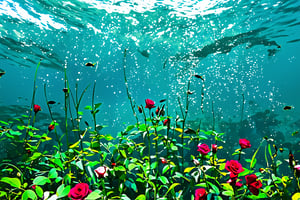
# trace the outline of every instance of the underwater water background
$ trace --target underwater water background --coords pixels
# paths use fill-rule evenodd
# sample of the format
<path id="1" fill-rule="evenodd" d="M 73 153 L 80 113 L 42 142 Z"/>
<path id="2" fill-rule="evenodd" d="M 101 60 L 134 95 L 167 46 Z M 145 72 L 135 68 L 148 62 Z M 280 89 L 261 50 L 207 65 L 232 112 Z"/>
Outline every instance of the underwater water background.
<path id="1" fill-rule="evenodd" d="M 28 113 L 31 103 L 34 74 L 39 60 L 43 59 L 38 71 L 35 103 L 42 107 L 41 117 L 37 120 L 36 125 L 44 125 L 45 131 L 50 121 L 43 89 L 46 83 L 48 99 L 58 102 L 51 107 L 62 119 L 64 115 L 64 68 L 66 70 L 71 90 L 78 83 L 80 92 L 89 84 L 91 84 L 86 93 L 80 110 L 86 112 L 83 107 L 91 104 L 92 86 L 96 80 L 95 103 L 102 102 L 101 112 L 98 116 L 98 124 L 107 125 L 101 132 L 115 135 L 129 124 L 135 123 L 124 83 L 123 68 L 123 51 L 127 48 L 126 69 L 129 90 L 133 99 L 137 105 L 145 105 L 145 99 L 150 98 L 158 105 L 160 99 L 167 99 L 168 114 L 174 117 L 181 112 L 178 103 L 178 97 L 185 103 L 187 84 L 191 74 L 198 74 L 204 77 L 204 83 L 199 79 L 192 78 L 190 89 L 192 92 L 187 125 L 195 129 L 200 120 L 204 123 L 201 128 L 222 131 L 223 122 L 239 122 L 246 119 L 248 129 L 240 136 L 247 137 L 250 141 L 265 135 L 263 126 L 271 126 L 271 137 L 274 132 L 280 132 L 283 140 L 295 144 L 300 141 L 298 135 L 291 137 L 292 133 L 300 129 L 300 33 L 300 2 L 296 0 L 261 0 L 255 1 L 241 0 L 237 1 L 221 0 L 149 0 L 145 1 L 139 0 L 110 1 L 84 0 L 61 1 L 51 0 L 0 0 L 0 69 L 6 72 L 0 79 L 0 120 L 5 120 L 15 116 Z M 204 90 L 203 114 L 201 108 L 201 98 L 202 86 Z M 273 116 L 269 122 L 264 116 L 255 118 L 262 113 Z M 85 67 L 86 62 L 96 63 L 95 67 Z M 290 110 L 282 110 L 285 105 L 294 107 Z M 92 116 L 82 120 L 92 123 Z"/>

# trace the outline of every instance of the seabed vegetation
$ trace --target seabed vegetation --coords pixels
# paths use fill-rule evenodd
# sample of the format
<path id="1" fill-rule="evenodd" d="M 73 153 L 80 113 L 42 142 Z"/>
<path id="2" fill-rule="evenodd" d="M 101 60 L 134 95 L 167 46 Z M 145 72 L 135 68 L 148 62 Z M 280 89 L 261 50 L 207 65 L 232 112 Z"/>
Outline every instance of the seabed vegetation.
<path id="1" fill-rule="evenodd" d="M 231 133 L 219 133 L 214 130 L 201 130 L 201 119 L 197 131 L 187 126 L 187 118 L 189 109 L 190 97 L 193 93 L 190 87 L 191 81 L 205 81 L 203 76 L 196 74 L 191 74 L 186 85 L 186 95 L 184 99 L 178 97 L 177 101 L 180 109 L 177 116 L 168 116 L 168 99 L 162 99 L 156 103 L 150 98 L 145 97 L 145 103 L 137 104 L 131 96 L 126 77 L 126 50 L 124 50 L 124 80 L 128 97 L 136 123 L 128 126 L 115 137 L 107 134 L 102 130 L 104 126 L 97 122 L 97 117 L 101 112 L 101 103 L 95 102 L 95 81 L 92 88 L 92 101 L 90 105 L 80 105 L 88 90 L 89 84 L 81 93 L 78 89 L 78 84 L 75 88 L 70 88 L 65 68 L 65 86 L 61 93 L 64 97 L 64 121 L 57 121 L 52 113 L 51 107 L 56 101 L 48 101 L 46 87 L 44 86 L 45 100 L 48 106 L 41 109 L 41 102 L 35 102 L 35 94 L 37 89 L 36 80 L 41 60 L 37 65 L 34 79 L 32 100 L 29 115 L 20 113 L 20 117 L 0 122 L 0 141 L 9 149 L 14 149 L 0 162 L 0 199 L 44 200 L 65 199 L 79 200 L 110 199 L 160 200 L 175 199 L 213 200 L 230 199 L 291 199 L 295 200 L 300 198 L 300 167 L 291 150 L 280 148 L 275 139 L 266 136 L 261 138 L 259 144 L 251 144 L 248 137 L 230 139 L 238 141 L 240 148 L 234 150 L 226 140 L 226 135 Z M 47 130 L 42 127 L 36 127 L 35 122 L 41 110 L 48 111 L 51 118 Z M 82 109 L 88 110 L 91 114 L 92 122 L 84 121 Z M 65 126 L 65 132 L 60 136 L 55 128 L 59 126 Z M 226 158 L 221 155 L 229 149 L 233 152 Z M 200 100 L 203 113 L 203 92 Z M 287 151 L 286 156 L 278 156 Z M 249 149 L 254 149 L 252 154 Z"/>

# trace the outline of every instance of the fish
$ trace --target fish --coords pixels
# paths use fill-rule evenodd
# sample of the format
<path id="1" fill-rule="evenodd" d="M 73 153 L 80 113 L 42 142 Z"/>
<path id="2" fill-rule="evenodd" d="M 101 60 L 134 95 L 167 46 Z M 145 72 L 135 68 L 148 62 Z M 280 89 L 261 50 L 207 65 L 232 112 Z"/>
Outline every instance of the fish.
<path id="1" fill-rule="evenodd" d="M 204 80 L 203 76 L 197 74 L 193 75 L 197 78 L 200 78 L 203 82 Z"/>
<path id="2" fill-rule="evenodd" d="M 150 54 L 150 51 L 148 50 L 144 50 L 142 51 L 138 50 L 138 52 L 142 55 L 147 58 L 149 58 Z"/>
<path id="3" fill-rule="evenodd" d="M 92 67 L 93 67 L 97 64 L 95 63 L 91 63 L 89 62 L 85 64 L 85 66 Z"/>
<path id="4" fill-rule="evenodd" d="M 286 106 L 282 109 L 285 110 L 290 110 L 294 107 L 290 106 Z"/>
<path id="5" fill-rule="evenodd" d="M 48 101 L 48 104 L 55 104 L 57 102 L 53 101 Z"/>
<path id="6" fill-rule="evenodd" d="M 0 69 L 0 79 L 6 72 L 4 70 Z"/>

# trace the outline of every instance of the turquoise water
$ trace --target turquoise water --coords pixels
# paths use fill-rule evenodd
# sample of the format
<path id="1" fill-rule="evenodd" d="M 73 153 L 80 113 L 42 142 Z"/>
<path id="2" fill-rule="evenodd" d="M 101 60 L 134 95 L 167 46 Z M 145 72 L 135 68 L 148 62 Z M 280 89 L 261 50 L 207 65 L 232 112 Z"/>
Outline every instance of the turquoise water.
<path id="1" fill-rule="evenodd" d="M 281 131 L 283 139 L 296 144 L 299 136 L 291 138 L 291 133 L 300 129 L 300 83 L 299 79 L 300 69 L 300 2 L 296 0 L 275 1 L 265 0 L 257 1 L 185 0 L 117 1 L 75 0 L 71 1 L 43 0 L 30 1 L 24 0 L 1 0 L 0 5 L 0 68 L 6 72 L 0 79 L 0 120 L 26 113 L 31 103 L 33 80 L 37 63 L 43 58 L 38 72 L 36 101 L 43 109 L 37 122 L 46 128 L 50 121 L 44 96 L 44 84 L 46 84 L 48 99 L 58 102 L 53 108 L 58 117 L 63 118 L 64 95 L 62 91 L 64 87 L 64 69 L 66 69 L 71 89 L 78 83 L 80 91 L 90 84 L 80 110 L 84 111 L 84 106 L 91 104 L 92 86 L 96 80 L 96 91 L 95 102 L 103 103 L 97 119 L 100 124 L 109 126 L 102 131 L 115 135 L 129 124 L 135 122 L 126 92 L 123 74 L 123 50 L 127 48 L 127 63 L 126 68 L 129 90 L 133 99 L 137 105 L 142 105 L 147 97 L 158 103 L 162 99 L 168 99 L 168 113 L 175 118 L 180 112 L 178 97 L 185 103 L 187 84 L 191 74 L 199 74 L 205 78 L 203 114 L 201 108 L 201 93 L 203 84 L 200 79 L 192 79 L 190 90 L 192 91 L 188 120 L 190 127 L 197 128 L 199 120 L 203 122 L 202 128 L 209 129 L 214 128 L 218 131 L 227 131 L 230 136 L 230 128 L 223 126 L 228 122 L 239 122 L 246 119 L 244 126 L 248 129 L 243 133 L 235 133 L 248 138 L 259 137 Z M 271 121 L 257 115 L 266 111 Z M 282 110 L 285 105 L 294 106 L 290 111 Z M 96 63 L 95 67 L 85 67 L 86 62 Z M 92 117 L 86 117 L 85 120 L 92 124 Z M 242 116 L 243 97 L 244 95 L 244 111 Z M 276 118 L 279 122 L 272 124 Z"/>

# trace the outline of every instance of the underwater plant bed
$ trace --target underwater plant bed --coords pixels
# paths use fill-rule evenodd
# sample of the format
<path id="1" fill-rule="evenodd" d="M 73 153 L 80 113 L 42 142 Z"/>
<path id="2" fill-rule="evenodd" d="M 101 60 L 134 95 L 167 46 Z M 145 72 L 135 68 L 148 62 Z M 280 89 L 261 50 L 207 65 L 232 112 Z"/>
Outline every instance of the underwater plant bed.
<path id="1" fill-rule="evenodd" d="M 75 93 L 69 86 L 67 75 L 65 70 L 65 86 L 62 90 L 65 99 L 64 106 L 64 120 L 57 121 L 51 110 L 51 105 L 57 102 L 47 100 L 46 86 L 44 87 L 46 107 L 41 109 L 40 102 L 35 102 L 36 82 L 37 73 L 41 62 L 37 65 L 33 87 L 33 96 L 29 115 L 21 114 L 6 121 L 0 120 L 0 142 L 4 149 L 0 166 L 0 199 L 42 199 L 46 200 L 63 199 L 84 199 L 88 200 L 97 199 L 134 199 L 138 200 L 149 199 L 193 199 L 197 200 L 214 199 L 300 199 L 300 186 L 299 182 L 300 168 L 291 151 L 285 154 L 286 149 L 279 148 L 275 140 L 267 137 L 260 138 L 260 144 L 251 144 L 248 138 L 233 138 L 237 141 L 226 141 L 226 133 L 219 133 L 214 130 L 193 129 L 186 126 L 189 104 L 190 80 L 205 81 L 201 75 L 191 74 L 187 84 L 185 100 L 178 98 L 180 113 L 176 116 L 168 116 L 168 99 L 161 100 L 157 103 L 150 99 L 146 99 L 144 104 L 138 105 L 134 102 L 128 89 L 125 67 L 126 49 L 124 55 L 124 77 L 127 93 L 136 123 L 128 126 L 115 137 L 105 133 L 105 126 L 98 123 L 96 117 L 100 112 L 102 104 L 94 102 L 96 81 L 93 88 L 91 105 L 80 106 L 89 85 L 80 94 L 76 84 Z M 35 126 L 35 122 L 39 115 L 41 110 L 48 110 L 51 117 L 47 128 Z M 240 146 L 228 155 L 225 154 L 231 142 L 238 142 Z M 92 123 L 84 120 L 82 108 L 91 113 Z M 258 154 L 262 155 L 262 159 L 258 159 Z M 279 158 L 279 154 L 288 156 Z M 65 130 L 59 132 L 58 127 Z"/>

